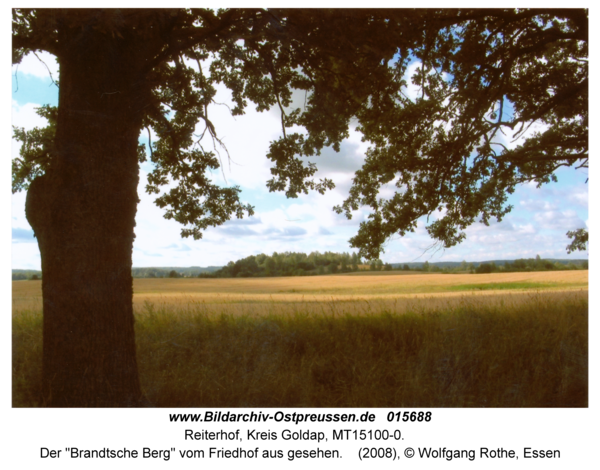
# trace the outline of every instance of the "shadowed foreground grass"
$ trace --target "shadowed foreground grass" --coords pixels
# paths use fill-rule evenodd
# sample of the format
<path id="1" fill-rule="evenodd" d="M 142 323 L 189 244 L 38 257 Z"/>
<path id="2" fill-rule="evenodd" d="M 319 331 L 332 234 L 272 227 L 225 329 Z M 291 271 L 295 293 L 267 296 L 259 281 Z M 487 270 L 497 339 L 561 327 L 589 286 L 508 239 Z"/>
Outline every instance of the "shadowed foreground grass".
<path id="1" fill-rule="evenodd" d="M 232 314 L 213 305 L 190 303 L 187 307 L 147 302 L 136 314 L 136 331 L 141 382 L 147 398 L 156 407 L 506 407 L 586 407 L 588 403 L 588 304 L 586 291 L 577 293 L 529 294 L 527 300 L 511 304 L 482 302 L 483 297 L 473 297 L 430 308 L 426 300 L 409 304 L 399 312 L 385 304 L 356 307 L 358 301 L 322 307 L 321 313 L 303 313 L 303 303 L 296 303 L 286 310 L 277 301 L 255 312 L 250 304 L 243 314 Z M 13 406 L 36 406 L 41 374 L 41 314 L 25 310 L 13 313 Z"/>

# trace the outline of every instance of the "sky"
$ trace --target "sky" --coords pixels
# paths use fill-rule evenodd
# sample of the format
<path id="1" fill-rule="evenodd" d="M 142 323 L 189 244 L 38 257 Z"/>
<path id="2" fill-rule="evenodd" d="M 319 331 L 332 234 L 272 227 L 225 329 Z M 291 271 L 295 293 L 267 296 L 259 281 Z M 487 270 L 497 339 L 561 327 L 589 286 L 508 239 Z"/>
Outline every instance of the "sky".
<path id="1" fill-rule="evenodd" d="M 279 116 L 276 112 L 258 114 L 248 110 L 247 115 L 233 119 L 222 106 L 212 110 L 219 134 L 227 144 L 233 161 L 223 169 L 228 183 L 241 185 L 244 200 L 255 206 L 256 214 L 252 219 L 230 222 L 221 227 L 208 230 L 202 240 L 181 239 L 179 224 L 164 219 L 161 212 L 143 190 L 148 167 L 142 166 L 135 244 L 133 254 L 133 266 L 199 266 L 220 265 L 255 253 L 279 251 L 351 251 L 347 240 L 356 233 L 360 218 L 349 221 L 330 210 L 344 199 L 354 170 L 360 165 L 366 147 L 355 134 L 343 145 L 341 154 L 326 153 L 321 160 L 321 174 L 331 176 L 339 186 L 324 196 L 313 194 L 293 200 L 268 192 L 264 184 L 270 176 L 266 154 L 269 142 L 280 135 Z M 559 172 L 559 182 L 537 189 L 531 185 L 521 186 L 510 199 L 515 208 L 501 223 L 485 227 L 477 224 L 467 229 L 467 241 L 454 248 L 437 252 L 426 251 L 431 244 L 421 221 L 417 233 L 390 241 L 381 259 L 387 262 L 503 259 L 536 256 L 562 258 L 586 258 L 588 253 L 578 252 L 570 256 L 565 252 L 567 231 L 590 224 L 593 246 L 597 216 L 588 217 L 588 190 L 592 201 L 598 201 L 598 187 L 586 184 L 587 172 Z M 546 448 L 549 442 L 583 464 L 591 455 L 592 441 L 589 433 L 580 432 L 596 422 L 597 406 L 586 410 L 500 409 L 435 410 L 436 425 L 429 428 L 428 437 L 445 436 L 436 443 L 462 448 L 474 429 L 484 431 L 486 442 L 502 442 L 515 448 L 526 444 Z M 120 446 L 127 436 L 128 445 L 164 447 L 165 435 L 157 431 L 157 424 L 165 416 L 162 410 L 145 410 L 131 426 L 124 427 L 125 434 L 114 433 L 114 421 L 123 419 L 117 410 L 103 410 L 101 414 L 79 410 L 60 410 L 60 421 L 47 412 L 48 418 L 35 417 L 37 434 L 31 432 L 30 420 L 23 420 L 25 410 L 11 409 L 4 414 L 13 428 L 27 433 L 28 439 L 13 440 L 10 445 L 17 450 L 7 458 L 16 463 L 35 456 L 31 442 L 60 449 L 74 428 L 78 431 L 77 442 L 90 448 L 106 439 L 106 429 L 115 435 L 113 443 Z M 30 128 L 45 125 L 35 113 L 35 107 L 45 103 L 57 103 L 57 90 L 50 80 L 47 68 L 34 57 L 27 57 L 18 68 L 19 89 L 15 93 L 15 69 L 4 79 L 12 81 L 12 117 L 8 118 L 8 105 L 5 109 L 5 150 L 11 133 L 9 124 Z M 11 268 L 40 269 L 40 258 L 36 243 L 24 214 L 25 193 L 9 195 L 10 163 L 6 158 L 1 172 L 5 182 L 2 206 L 5 223 L 11 218 L 12 243 L 8 242 L 8 229 L 4 230 L 4 259 L 12 255 Z M 9 375 L 12 363 L 10 315 L 5 315 L 4 372 Z M 5 311 L 10 311 L 11 285 L 7 272 L 4 292 Z M 595 369 L 590 370 L 590 395 L 598 390 Z M 590 292 L 590 312 L 598 311 L 594 288 Z M 41 55 L 57 77 L 59 72 L 51 59 Z M 593 340 L 590 344 L 590 364 L 597 357 Z M 538 7 L 564 7 L 558 3 L 539 2 Z M 590 338 L 595 332 L 594 315 L 590 315 Z M 4 404 L 10 403 L 9 388 L 4 386 Z M 589 137 L 592 153 L 596 139 L 593 131 Z M 18 146 L 12 142 L 12 158 L 18 154 Z M 10 47 L 5 48 L 5 65 L 9 62 Z M 593 104 L 597 87 L 591 86 L 590 91 Z M 590 274 L 590 285 L 595 286 L 594 270 Z M 93 428 L 81 426 L 87 417 Z M 590 32 L 593 36 L 598 29 L 592 27 Z M 233 468 L 226 462 L 222 468 Z M 214 178 L 222 178 L 218 171 Z"/>
<path id="2" fill-rule="evenodd" d="M 155 196 L 145 193 L 146 177 L 152 166 L 148 162 L 141 165 L 138 193 L 141 200 L 137 210 L 133 262 L 133 267 L 151 267 L 221 266 L 238 259 L 257 254 L 289 251 L 309 253 L 313 251 L 353 252 L 348 241 L 357 231 L 360 223 L 369 212 L 360 208 L 351 220 L 332 211 L 333 206 L 340 204 L 346 198 L 355 171 L 361 166 L 368 144 L 363 142 L 359 133 L 352 131 L 338 153 L 326 148 L 315 160 L 319 168 L 317 178 L 328 177 L 335 182 L 336 188 L 323 195 L 312 193 L 288 200 L 283 193 L 270 193 L 265 185 L 270 176 L 270 162 L 266 157 L 270 141 L 281 136 L 280 116 L 278 108 L 258 114 L 250 104 L 244 116 L 231 117 L 226 106 L 214 105 L 209 114 L 231 157 L 229 161 L 222 151 L 223 169 L 212 173 L 213 180 L 229 185 L 238 185 L 242 191 L 242 201 L 255 207 L 254 217 L 232 220 L 217 228 L 208 228 L 201 240 L 180 237 L 181 225 L 174 221 L 164 219 L 162 210 L 154 205 Z M 394 237 L 387 242 L 381 259 L 388 263 L 456 261 L 479 261 L 536 257 L 570 259 L 587 258 L 588 252 L 576 252 L 570 255 L 565 251 L 569 241 L 565 232 L 588 226 L 588 170 L 563 169 L 557 173 L 558 181 L 539 188 L 533 183 L 520 186 L 508 200 L 515 208 L 499 223 L 494 221 L 488 226 L 478 223 L 466 229 L 467 239 L 461 245 L 447 249 L 435 249 L 426 231 L 427 218 L 420 218 L 416 232 L 403 237 Z M 45 120 L 35 113 L 35 108 L 46 103 L 57 105 L 58 89 L 51 80 L 59 77 L 58 67 L 53 57 L 46 53 L 38 53 L 38 57 L 31 54 L 12 70 L 12 125 L 28 129 L 45 126 Z M 12 269 L 41 269 L 40 256 L 36 240 L 24 212 L 26 193 L 20 192 L 11 197 Z M 216 97 L 216 102 L 227 103 L 231 97 L 223 87 Z M 20 144 L 12 140 L 12 158 L 18 156 Z M 148 142 L 145 130 L 140 141 Z"/>

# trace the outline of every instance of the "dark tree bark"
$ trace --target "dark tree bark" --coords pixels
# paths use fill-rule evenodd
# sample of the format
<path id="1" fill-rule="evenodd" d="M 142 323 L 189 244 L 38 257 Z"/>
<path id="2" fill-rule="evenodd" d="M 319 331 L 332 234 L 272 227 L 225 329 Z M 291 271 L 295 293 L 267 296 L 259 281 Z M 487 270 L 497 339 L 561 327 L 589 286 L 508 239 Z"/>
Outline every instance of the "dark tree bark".
<path id="1" fill-rule="evenodd" d="M 142 45 L 93 30 L 63 31 L 61 37 L 59 111 L 56 138 L 56 152 L 48 173 L 32 182 L 27 197 L 26 214 L 38 240 L 43 272 L 43 398 L 45 406 L 139 406 L 142 402 L 136 359 L 132 297 L 132 252 L 137 201 L 138 169 L 137 149 L 142 110 L 146 102 Z"/>

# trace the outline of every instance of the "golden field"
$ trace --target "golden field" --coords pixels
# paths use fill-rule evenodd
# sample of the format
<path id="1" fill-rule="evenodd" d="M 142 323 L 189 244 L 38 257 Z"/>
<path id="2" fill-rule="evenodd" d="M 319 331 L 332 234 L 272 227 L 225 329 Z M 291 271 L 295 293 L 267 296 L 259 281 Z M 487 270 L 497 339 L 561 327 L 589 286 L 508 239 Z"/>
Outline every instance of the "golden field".
<path id="1" fill-rule="evenodd" d="M 134 302 L 140 379 L 147 399 L 155 407 L 283 406 L 296 407 L 586 407 L 588 396 L 588 271 L 565 271 L 491 274 L 413 274 L 379 273 L 302 277 L 231 279 L 134 279 Z M 13 406 L 39 406 L 42 338 L 41 290 L 40 281 L 13 281 Z"/>
<path id="2" fill-rule="evenodd" d="M 389 303 L 408 302 L 413 299 L 426 299 L 434 303 L 452 301 L 449 299 L 470 297 L 474 295 L 486 295 L 484 302 L 492 302 L 499 294 L 505 298 L 507 293 L 540 292 L 558 292 L 575 291 L 588 288 L 588 271 L 573 271 L 477 274 L 398 274 L 379 273 L 300 277 L 225 279 L 170 278 L 154 279 L 134 279 L 134 307 L 137 311 L 148 302 L 163 306 L 180 306 L 200 303 L 208 305 L 219 304 L 221 309 L 228 304 L 233 311 L 247 304 L 269 304 L 320 303 L 370 301 Z M 42 308 L 41 281 L 17 281 L 12 283 L 12 302 L 13 310 Z"/>

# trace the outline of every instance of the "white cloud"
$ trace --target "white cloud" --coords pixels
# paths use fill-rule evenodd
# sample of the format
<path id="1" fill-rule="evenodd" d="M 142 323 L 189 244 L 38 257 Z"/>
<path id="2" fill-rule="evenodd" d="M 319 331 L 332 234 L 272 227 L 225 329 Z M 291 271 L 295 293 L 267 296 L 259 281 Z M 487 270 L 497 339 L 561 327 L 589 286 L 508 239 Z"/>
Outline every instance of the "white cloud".
<path id="1" fill-rule="evenodd" d="M 22 243 L 30 243 L 35 242 L 35 239 L 33 231 L 34 230 L 18 228 L 12 228 L 12 238 L 13 242 Z"/>
<path id="2" fill-rule="evenodd" d="M 407 82 L 407 86 L 403 88 L 403 92 L 410 100 L 414 102 L 417 98 L 422 96 L 420 87 L 412 82 L 412 77 L 422 66 L 422 61 L 415 61 L 408 66 L 404 78 Z"/>
<path id="3" fill-rule="evenodd" d="M 586 188 L 577 189 L 573 191 L 568 193 L 567 197 L 570 203 L 577 206 L 587 209 L 588 205 L 589 198 L 589 194 Z"/>
<path id="4" fill-rule="evenodd" d="M 547 200 L 531 199 L 526 199 L 528 200 L 523 200 L 519 203 L 522 208 L 531 211 L 549 211 L 555 209 L 556 205 Z"/>
<path id="5" fill-rule="evenodd" d="M 542 229 L 558 230 L 567 231 L 585 227 L 585 223 L 577 214 L 574 210 L 567 210 L 561 211 L 549 210 L 541 212 L 535 214 L 533 218 L 539 225 Z"/>
<path id="6" fill-rule="evenodd" d="M 13 65 L 13 74 L 17 71 L 26 74 L 41 78 L 49 78 L 51 76 L 56 81 L 59 77 L 59 66 L 54 55 L 44 51 L 39 51 L 35 53 L 32 52 L 25 56 L 22 60 L 20 64 Z"/>
<path id="7" fill-rule="evenodd" d="M 22 127 L 28 130 L 38 127 L 42 128 L 48 125 L 48 120 L 38 115 L 36 111 L 41 105 L 33 103 L 28 103 L 20 106 L 14 99 L 12 102 L 12 125 L 18 127 Z"/>
<path id="8" fill-rule="evenodd" d="M 536 233 L 536 230 L 532 224 L 525 224 L 527 225 L 517 226 L 515 227 L 516 231 L 521 235 L 530 235 Z"/>
<path id="9" fill-rule="evenodd" d="M 214 101 L 225 105 L 212 105 L 209 109 L 209 117 L 214 125 L 219 138 L 227 148 L 228 153 L 216 143 L 214 149 L 209 137 L 204 140 L 203 145 L 205 149 L 221 155 L 222 171 L 215 172 L 216 180 L 227 185 L 239 185 L 249 189 L 264 188 L 267 180 L 271 178 L 270 168 L 271 164 L 265 157 L 268 152 L 270 142 L 278 137 L 280 130 L 278 120 L 268 113 L 257 113 L 250 105 L 244 116 L 232 117 L 228 108 L 233 106 L 230 93 L 224 86 L 220 85 Z M 201 120 L 196 129 L 196 133 L 201 134 L 204 129 L 204 124 Z M 224 173 L 226 181 L 222 178 Z"/>

